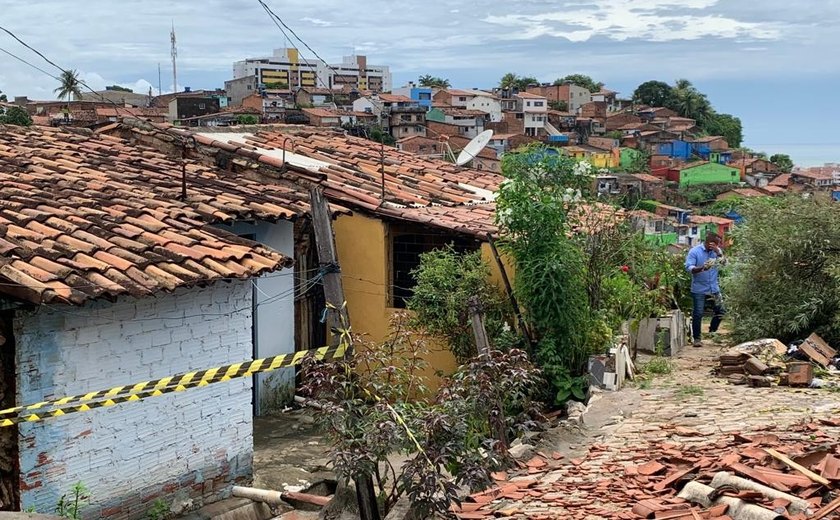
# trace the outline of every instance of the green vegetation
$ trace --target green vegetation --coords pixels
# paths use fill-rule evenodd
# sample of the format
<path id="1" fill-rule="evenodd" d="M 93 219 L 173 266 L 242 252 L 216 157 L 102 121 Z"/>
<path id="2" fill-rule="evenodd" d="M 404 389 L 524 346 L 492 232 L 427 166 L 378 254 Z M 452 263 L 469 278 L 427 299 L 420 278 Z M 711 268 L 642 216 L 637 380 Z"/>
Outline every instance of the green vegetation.
<path id="1" fill-rule="evenodd" d="M 406 316 L 401 314 L 394 317 L 391 335 L 382 344 L 356 338 L 354 355 L 330 362 L 309 361 L 304 366 L 302 392 L 320 405 L 316 417 L 330 441 L 330 460 L 340 482 L 355 481 L 358 497 L 377 496 L 381 517 L 385 517 L 402 495 L 408 498 L 416 518 L 431 518 L 447 514 L 452 503 L 456 502 L 461 487 L 483 489 L 491 483 L 490 472 L 500 469 L 507 461 L 508 442 L 526 431 L 538 416 L 532 397 L 541 385 L 539 374 L 524 351 L 494 352 L 465 362 L 432 399 L 418 402 L 414 397 L 425 393 L 425 358 L 430 354 L 424 336 L 406 327 Z M 403 454 L 407 461 L 396 468 L 388 461 L 391 454 Z"/>
<path id="2" fill-rule="evenodd" d="M 660 355 L 656 355 L 640 367 L 640 373 L 651 375 L 661 375 L 670 374 L 673 370 L 673 365 L 669 358 Z"/>
<path id="3" fill-rule="evenodd" d="M 549 101 L 548 104 L 550 109 L 562 112 L 568 112 L 568 102 L 560 100 L 558 101 Z"/>
<path id="4" fill-rule="evenodd" d="M 8 101 L 7 97 L 8 96 L 1 91 L 0 92 L 0 102 L 6 102 Z"/>
<path id="5" fill-rule="evenodd" d="M 24 108 L 15 106 L 7 109 L 4 114 L 0 114 L 0 124 L 4 124 L 20 126 L 29 126 L 33 123 L 32 119 Z"/>
<path id="6" fill-rule="evenodd" d="M 241 114 L 237 116 L 237 123 L 243 125 L 253 125 L 259 123 L 259 117 L 255 115 L 247 114 Z"/>
<path id="7" fill-rule="evenodd" d="M 497 288 L 489 282 L 490 268 L 482 259 L 480 251 L 460 254 L 449 247 L 421 255 L 421 266 L 413 272 L 416 282 L 412 296 L 408 301 L 408 309 L 414 312 L 412 326 L 423 329 L 432 334 L 445 338 L 459 362 L 464 362 L 478 354 L 466 302 L 474 295 L 478 298 L 485 316 L 485 325 L 489 338 L 495 338 L 502 333 L 504 323 L 503 308 L 504 299 Z"/>
<path id="8" fill-rule="evenodd" d="M 499 87 L 503 89 L 517 89 L 523 92 L 530 84 L 540 84 L 536 77 L 529 76 L 521 77 L 516 74 L 511 72 L 504 75 L 500 80 Z"/>
<path id="9" fill-rule="evenodd" d="M 725 279 L 724 291 L 734 324 L 733 335 L 736 340 L 747 340 L 763 337 L 773 337 L 785 342 L 804 337 L 815 331 L 821 335 L 831 344 L 840 341 L 840 204 L 788 195 L 788 197 L 746 199 L 739 208 L 745 223 L 734 232 L 736 244 L 729 276 Z"/>
<path id="10" fill-rule="evenodd" d="M 84 506 L 88 504 L 90 498 L 88 489 L 80 480 L 72 487 L 70 492 L 61 496 L 56 506 L 56 515 L 67 519 L 78 520 L 82 517 L 81 512 Z"/>
<path id="11" fill-rule="evenodd" d="M 702 132 L 707 135 L 718 135 L 725 138 L 730 147 L 735 148 L 739 147 L 743 140 L 742 124 L 740 119 L 729 114 L 717 113 L 712 106 L 706 95 L 697 90 L 689 80 L 679 78 L 672 87 L 665 82 L 654 80 L 645 82 L 638 86 L 634 92 L 632 98 L 635 103 L 649 105 L 655 107 L 665 107 L 675 111 L 681 116 L 694 119 Z"/>
<path id="12" fill-rule="evenodd" d="M 768 160 L 780 168 L 783 173 L 788 173 L 793 169 L 794 164 L 790 156 L 786 154 L 773 154 Z"/>
<path id="13" fill-rule="evenodd" d="M 80 99 L 82 94 L 81 89 L 82 85 L 80 80 L 78 71 L 74 70 L 64 70 L 59 77 L 60 85 L 53 91 L 57 95 L 59 99 L 65 99 L 69 101 L 72 99 Z"/>
<path id="14" fill-rule="evenodd" d="M 451 85 L 449 79 L 433 76 L 426 74 L 418 78 L 418 82 L 419 86 L 423 87 L 440 88 L 449 88 Z"/>
<path id="15" fill-rule="evenodd" d="M 156 499 L 147 513 L 148 520 L 166 520 L 170 515 L 170 507 L 164 500 L 160 499 Z"/>
<path id="16" fill-rule="evenodd" d="M 122 92 L 133 93 L 133 90 L 129 88 L 124 87 L 115 84 L 115 85 L 106 86 L 105 89 L 107 91 L 113 91 Z"/>
<path id="17" fill-rule="evenodd" d="M 675 395 L 677 398 L 684 399 L 688 398 L 690 396 L 700 396 L 704 395 L 704 388 L 694 385 L 688 385 L 686 386 L 681 386 L 676 390 Z"/>
<path id="18" fill-rule="evenodd" d="M 599 92 L 604 85 L 604 83 L 594 81 L 590 76 L 582 74 L 571 74 L 555 80 L 554 85 L 560 85 L 568 83 L 587 89 L 592 93 Z"/>

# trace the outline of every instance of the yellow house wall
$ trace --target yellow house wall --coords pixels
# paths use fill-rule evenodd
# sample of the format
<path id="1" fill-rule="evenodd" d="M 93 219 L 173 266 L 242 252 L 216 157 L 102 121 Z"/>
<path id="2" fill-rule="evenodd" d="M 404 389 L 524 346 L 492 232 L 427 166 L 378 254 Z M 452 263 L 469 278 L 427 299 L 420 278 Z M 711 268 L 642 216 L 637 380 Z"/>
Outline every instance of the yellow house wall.
<path id="1" fill-rule="evenodd" d="M 358 214 L 340 217 L 334 223 L 337 256 L 341 267 L 343 287 L 352 329 L 356 334 L 364 334 L 372 342 L 381 342 L 389 335 L 390 321 L 394 314 L 404 310 L 390 307 L 390 239 L 386 222 Z M 432 338 L 427 342 L 430 353 L 425 360 L 429 365 L 424 375 L 428 378 L 428 385 L 433 392 L 439 387 L 440 379 L 435 373 L 439 371 L 445 375 L 453 374 L 457 367 L 457 362 L 448 347 L 441 341 Z"/>

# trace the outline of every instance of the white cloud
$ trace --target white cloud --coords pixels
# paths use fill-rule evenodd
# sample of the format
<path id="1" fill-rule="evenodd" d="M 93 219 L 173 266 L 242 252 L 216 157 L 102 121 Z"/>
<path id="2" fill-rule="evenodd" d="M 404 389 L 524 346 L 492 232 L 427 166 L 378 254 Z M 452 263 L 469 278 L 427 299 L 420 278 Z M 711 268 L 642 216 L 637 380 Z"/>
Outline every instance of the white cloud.
<path id="1" fill-rule="evenodd" d="M 564 38 L 572 42 L 585 42 L 599 36 L 613 40 L 622 41 L 635 38 L 655 42 L 709 38 L 729 38 L 776 39 L 781 36 L 780 24 L 741 21 L 718 14 L 709 14 L 704 11 L 717 5 L 719 0 L 687 0 L 680 2 L 673 0 L 592 0 L 576 7 L 533 14 L 490 15 L 482 20 L 487 23 L 515 30 L 500 36 L 504 39 L 515 40 L 528 40 L 546 36 Z M 686 10 L 691 12 L 684 14 L 676 14 Z"/>
<path id="2" fill-rule="evenodd" d="M 336 25 L 332 22 L 317 18 L 305 17 L 300 19 L 301 21 L 308 22 L 314 25 L 321 27 L 331 27 Z"/>

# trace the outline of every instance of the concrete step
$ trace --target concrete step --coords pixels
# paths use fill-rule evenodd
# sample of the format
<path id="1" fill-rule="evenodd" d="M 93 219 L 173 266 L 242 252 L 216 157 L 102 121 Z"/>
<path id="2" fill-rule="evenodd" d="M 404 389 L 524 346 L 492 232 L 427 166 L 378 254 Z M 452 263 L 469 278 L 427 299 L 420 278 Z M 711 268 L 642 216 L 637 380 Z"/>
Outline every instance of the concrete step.
<path id="1" fill-rule="evenodd" d="M 268 505 L 243 498 L 230 498 L 207 505 L 196 511 L 180 518 L 180 520 L 268 520 L 275 517 Z"/>

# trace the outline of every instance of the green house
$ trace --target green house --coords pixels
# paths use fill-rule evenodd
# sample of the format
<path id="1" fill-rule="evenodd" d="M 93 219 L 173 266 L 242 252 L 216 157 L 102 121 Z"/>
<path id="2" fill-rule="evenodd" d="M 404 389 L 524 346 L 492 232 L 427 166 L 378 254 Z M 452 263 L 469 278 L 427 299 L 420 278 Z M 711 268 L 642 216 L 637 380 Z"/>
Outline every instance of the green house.
<path id="1" fill-rule="evenodd" d="M 639 158 L 641 157 L 642 153 L 638 150 L 631 148 L 622 147 L 620 150 L 620 160 L 619 164 L 621 168 L 629 168 L 635 165 Z"/>
<path id="2" fill-rule="evenodd" d="M 687 165 L 681 168 L 672 170 L 668 176 L 671 181 L 678 182 L 680 187 L 708 184 L 725 184 L 729 183 L 734 184 L 740 183 L 740 170 L 721 164 L 704 162 L 696 165 Z"/>

